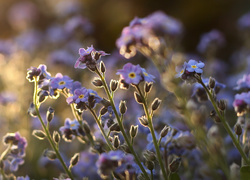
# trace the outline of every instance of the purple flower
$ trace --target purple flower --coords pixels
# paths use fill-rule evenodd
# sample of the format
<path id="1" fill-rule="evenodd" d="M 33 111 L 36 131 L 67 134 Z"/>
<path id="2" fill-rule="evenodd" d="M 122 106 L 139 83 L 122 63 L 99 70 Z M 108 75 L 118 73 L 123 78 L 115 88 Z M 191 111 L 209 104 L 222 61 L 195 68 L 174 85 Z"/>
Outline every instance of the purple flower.
<path id="1" fill-rule="evenodd" d="M 95 70 L 96 65 L 98 60 L 99 60 L 101 56 L 104 56 L 109 55 L 103 51 L 96 51 L 93 46 L 92 44 L 91 47 L 86 48 L 88 49 L 81 48 L 79 49 L 79 53 L 80 57 L 77 60 L 74 67 L 76 68 L 85 69 L 86 67 L 90 69 L 91 70 Z"/>
<path id="2" fill-rule="evenodd" d="M 182 77 L 182 74 L 183 76 L 186 70 L 187 64 L 185 61 L 184 64 L 180 69 L 180 67 L 176 67 L 176 72 L 177 72 L 176 76 L 177 78 Z"/>
<path id="3" fill-rule="evenodd" d="M 128 63 L 123 66 L 123 69 L 118 70 L 117 75 L 120 75 L 120 79 L 122 79 L 128 84 L 135 84 L 135 85 L 139 84 L 140 81 L 143 80 L 142 75 L 142 70 L 140 66 L 138 65 L 134 65 L 130 63 Z"/>
<path id="4" fill-rule="evenodd" d="M 223 35 L 220 31 L 217 30 L 213 30 L 207 33 L 202 35 L 201 38 L 201 39 L 197 47 L 197 50 L 201 53 L 202 53 L 206 52 L 209 48 L 213 48 L 222 47 L 225 43 L 225 39 Z"/>
<path id="5" fill-rule="evenodd" d="M 63 76 L 61 73 L 57 73 L 55 77 L 55 78 L 52 79 L 50 83 L 50 85 L 53 90 L 57 89 L 61 89 L 61 90 L 65 88 L 66 88 L 70 89 L 72 85 L 73 81 L 72 79 L 67 76 Z"/>
<path id="6" fill-rule="evenodd" d="M 145 69 L 143 68 L 141 68 L 142 72 L 142 76 L 144 80 L 144 81 L 149 82 L 154 82 L 154 80 L 152 79 L 156 78 L 152 75 L 147 73 Z"/>
<path id="7" fill-rule="evenodd" d="M 71 94 L 73 94 L 76 89 L 81 89 L 82 86 L 80 82 L 78 81 L 74 81 L 70 89 L 69 89 Z"/>
<path id="8" fill-rule="evenodd" d="M 244 30 L 245 29 L 249 29 L 250 27 L 250 12 L 249 12 L 245 14 L 238 20 L 238 25 L 240 29 Z"/>
<path id="9" fill-rule="evenodd" d="M 78 163 L 77 164 L 77 165 L 72 168 L 73 173 L 80 179 L 82 179 L 84 177 L 88 177 L 90 179 L 94 179 L 99 180 L 101 179 L 97 172 L 97 168 L 95 164 L 98 158 L 98 155 L 90 152 L 81 152 L 80 154 L 80 158 Z"/>
<path id="10" fill-rule="evenodd" d="M 241 89 L 249 91 L 250 89 L 250 74 L 244 74 L 241 80 L 240 78 L 237 82 L 237 85 L 234 89 L 238 90 L 242 90 Z"/>
<path id="11" fill-rule="evenodd" d="M 241 116 L 247 112 L 248 109 L 249 111 L 250 101 L 250 92 L 246 93 L 244 92 L 240 94 L 236 94 L 235 97 L 235 99 L 233 103 L 234 108 L 237 113 L 238 116 Z"/>
<path id="12" fill-rule="evenodd" d="M 15 179 L 18 180 L 30 180 L 29 176 L 27 174 L 24 178 L 23 176 L 19 176 Z"/>
<path id="13" fill-rule="evenodd" d="M 60 127 L 60 129 L 59 129 L 63 136 L 63 139 L 68 142 L 69 142 L 75 138 L 75 136 L 85 135 L 78 121 L 76 120 L 71 121 L 68 117 L 65 121 L 64 126 Z"/>
<path id="14" fill-rule="evenodd" d="M 15 132 L 17 133 L 8 133 L 4 136 L 3 140 L 4 144 L 8 144 L 11 145 L 11 151 L 6 155 L 6 159 L 4 161 L 8 166 L 11 172 L 12 171 L 16 171 L 18 170 L 18 166 L 24 163 L 24 161 L 23 159 L 25 155 L 25 151 L 27 146 L 27 142 L 25 138 L 20 136 L 19 132 Z"/>
<path id="15" fill-rule="evenodd" d="M 50 73 L 47 72 L 47 68 L 46 65 L 42 64 L 37 67 L 39 68 L 33 67 L 32 67 L 28 69 L 26 79 L 30 81 L 31 82 L 35 81 L 34 80 L 34 77 L 38 77 L 39 75 L 39 80 L 50 79 L 52 78 L 50 74 Z"/>
<path id="16" fill-rule="evenodd" d="M 89 93 L 87 89 L 83 87 L 81 89 L 77 89 L 74 91 L 74 95 L 72 96 L 67 98 L 68 105 L 69 104 L 74 103 L 78 104 L 76 103 L 85 102 L 83 103 L 87 102 L 89 95 Z"/>
<path id="17" fill-rule="evenodd" d="M 136 171 L 136 168 L 132 168 L 136 166 L 133 160 L 135 158 L 130 154 L 126 155 L 123 151 L 119 150 L 115 151 L 111 151 L 107 153 L 102 153 L 96 163 L 96 165 L 98 169 L 98 173 L 102 176 L 106 177 L 107 176 L 113 171 L 114 171 L 117 173 L 122 174 L 126 171 L 128 170 L 128 172 L 133 173 Z"/>
<path id="18" fill-rule="evenodd" d="M 95 103 L 99 103 L 103 100 L 97 93 L 97 92 L 91 89 L 89 89 L 88 88 L 89 96 L 93 96 L 95 101 Z"/>
<path id="19" fill-rule="evenodd" d="M 187 64 L 186 71 L 190 72 L 191 73 L 193 72 L 201 74 L 203 72 L 202 68 L 206 65 L 202 62 L 198 62 L 194 60 L 191 59 Z"/>

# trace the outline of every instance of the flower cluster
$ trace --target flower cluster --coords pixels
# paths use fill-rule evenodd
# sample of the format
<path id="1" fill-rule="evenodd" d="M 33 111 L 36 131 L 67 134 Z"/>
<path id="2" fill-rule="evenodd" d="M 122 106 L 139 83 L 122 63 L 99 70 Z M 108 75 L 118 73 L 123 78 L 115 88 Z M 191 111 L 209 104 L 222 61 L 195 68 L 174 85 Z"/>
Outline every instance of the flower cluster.
<path id="1" fill-rule="evenodd" d="M 98 172 L 102 177 L 106 177 L 107 176 L 112 172 L 116 173 L 122 176 L 123 177 L 132 177 L 132 175 L 136 173 L 137 169 L 136 165 L 133 159 L 135 158 L 130 154 L 127 154 L 127 155 L 122 151 L 118 150 L 116 151 L 111 151 L 108 153 L 102 153 L 99 157 L 96 163 L 97 169 L 98 167 Z M 129 174 L 130 175 L 126 175 L 126 170 Z"/>
<path id="2" fill-rule="evenodd" d="M 97 63 L 97 61 L 102 57 L 100 56 L 104 56 L 109 55 L 103 51 L 97 51 L 91 46 L 86 49 L 82 48 L 79 49 L 79 53 L 80 57 L 77 60 L 74 67 L 76 68 L 85 69 L 86 67 L 92 71 L 96 71 L 95 70 Z"/>
<path id="3" fill-rule="evenodd" d="M 188 63 L 186 62 L 184 62 L 184 64 L 182 68 L 181 69 L 177 67 L 177 69 L 176 69 L 178 73 L 176 76 L 176 77 L 180 77 L 184 80 L 188 80 L 186 81 L 193 80 L 194 78 L 194 74 L 196 74 L 201 75 L 203 72 L 202 68 L 203 69 L 205 65 L 204 63 L 199 61 L 198 63 L 196 60 L 191 59 L 190 61 L 189 59 Z"/>
<path id="4" fill-rule="evenodd" d="M 19 134 L 19 132 L 15 132 L 17 133 L 7 133 L 3 138 L 3 140 L 4 144 L 9 146 L 9 151 L 5 155 L 5 159 L 0 159 L 3 160 L 6 167 L 8 167 L 11 172 L 17 171 L 20 164 L 21 166 L 24 162 L 25 153 L 27 145 L 27 143 L 26 139 Z M 2 156 L 1 158 L 3 158 Z"/>
<path id="5" fill-rule="evenodd" d="M 133 57 L 136 53 L 136 49 L 146 47 L 150 49 L 158 49 L 160 44 L 160 39 L 158 39 L 165 36 L 176 37 L 177 37 L 182 33 L 183 29 L 182 25 L 179 21 L 174 18 L 167 15 L 160 11 L 158 11 L 144 18 L 139 18 L 137 17 L 130 22 L 129 26 L 125 27 L 122 32 L 121 36 L 116 42 L 117 46 L 120 50 L 120 52 L 125 58 L 129 58 Z"/>
<path id="6" fill-rule="evenodd" d="M 123 66 L 123 69 L 117 70 L 117 75 L 120 75 L 120 81 L 122 85 L 122 87 L 128 87 L 130 83 L 131 84 L 134 85 L 138 85 L 139 83 L 143 81 L 150 82 L 154 82 L 154 78 L 156 78 L 152 75 L 147 73 L 145 69 L 140 67 L 140 65 L 134 65 L 130 63 L 128 63 Z"/>

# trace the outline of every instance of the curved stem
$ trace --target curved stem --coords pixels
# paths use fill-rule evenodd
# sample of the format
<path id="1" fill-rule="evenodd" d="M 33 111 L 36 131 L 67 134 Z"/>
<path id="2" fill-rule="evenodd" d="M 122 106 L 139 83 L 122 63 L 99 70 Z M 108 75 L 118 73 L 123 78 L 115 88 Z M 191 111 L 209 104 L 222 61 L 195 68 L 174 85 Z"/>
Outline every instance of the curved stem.
<path id="1" fill-rule="evenodd" d="M 114 148 L 111 143 L 109 139 L 108 138 L 108 137 L 105 132 L 100 122 L 100 120 L 97 116 L 95 112 L 91 108 L 87 106 L 89 110 L 93 116 L 98 126 L 101 131 L 101 132 L 107 143 L 110 150 L 114 150 Z"/>
<path id="2" fill-rule="evenodd" d="M 146 103 L 145 97 L 142 93 L 139 87 L 137 86 L 135 86 L 136 89 L 140 95 L 142 99 L 143 103 L 143 107 L 147 117 L 149 123 L 149 127 L 153 140 L 154 145 L 156 150 L 156 153 L 160 167 L 163 174 L 164 179 L 168 179 L 167 176 L 167 174 L 165 170 L 161 155 L 160 150 L 158 144 L 158 142 L 156 138 L 153 125 L 152 120 L 152 114 L 151 116 L 148 110 L 147 101 Z"/>
<path id="3" fill-rule="evenodd" d="M 111 93 L 106 82 L 105 78 L 96 67 L 96 74 L 100 77 L 104 87 L 106 93 L 110 101 L 110 102 L 118 123 L 120 127 L 121 132 L 129 148 L 129 149 L 134 156 L 136 162 L 140 168 L 146 179 L 148 180 L 150 179 L 145 169 L 142 165 L 138 157 L 138 156 L 134 150 L 134 149 L 124 129 L 124 127 L 121 119 L 116 109 L 114 101 L 111 95 Z"/>
<path id="4" fill-rule="evenodd" d="M 228 123 L 225 119 L 224 114 L 223 116 L 221 112 L 220 112 L 212 95 L 206 86 L 203 82 L 201 78 L 197 78 L 196 76 L 197 81 L 201 84 L 207 93 L 212 104 L 217 114 L 221 120 L 222 123 L 224 127 L 230 136 L 233 142 L 233 143 L 238 150 L 245 162 L 246 162 L 249 166 L 250 162 L 243 150 L 240 144 L 240 143 L 237 138 L 234 134 L 231 128 Z"/>
<path id="5" fill-rule="evenodd" d="M 67 167 L 63 159 L 62 158 L 60 153 L 54 142 L 51 137 L 50 133 L 46 127 L 45 123 L 44 123 L 40 114 L 38 106 L 37 93 L 37 80 L 38 79 L 34 78 L 34 88 L 33 101 L 37 115 L 39 119 L 41 124 L 42 124 L 43 129 L 45 132 L 49 142 L 52 148 L 55 152 L 64 169 L 67 174 L 72 180 L 74 179 L 72 174 L 70 170 Z"/>

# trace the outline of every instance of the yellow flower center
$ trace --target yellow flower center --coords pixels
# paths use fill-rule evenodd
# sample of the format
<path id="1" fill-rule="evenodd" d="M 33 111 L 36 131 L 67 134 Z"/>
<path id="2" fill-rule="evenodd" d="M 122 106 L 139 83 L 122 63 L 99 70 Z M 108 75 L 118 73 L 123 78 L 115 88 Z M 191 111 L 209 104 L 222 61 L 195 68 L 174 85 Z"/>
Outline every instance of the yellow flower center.
<path id="1" fill-rule="evenodd" d="M 60 85 L 64 85 L 66 83 L 64 81 L 60 81 L 59 84 Z"/>
<path id="2" fill-rule="evenodd" d="M 73 123 L 69 125 L 71 126 L 69 127 L 74 127 L 76 125 Z"/>
<path id="3" fill-rule="evenodd" d="M 190 66 L 193 68 L 197 68 L 197 66 L 195 65 Z"/>
<path id="4" fill-rule="evenodd" d="M 132 73 L 129 73 L 128 77 L 129 75 L 129 78 L 133 78 L 132 79 L 136 77 L 136 74 L 134 72 L 130 72 Z"/>
<path id="5" fill-rule="evenodd" d="M 95 96 L 95 94 L 94 93 L 90 93 L 90 95 Z"/>
<path id="6" fill-rule="evenodd" d="M 148 73 L 144 72 L 142 73 L 146 76 L 148 76 Z"/>
<path id="7" fill-rule="evenodd" d="M 182 69 L 180 73 L 181 74 L 185 73 L 184 72 L 184 69 Z"/>
<path id="8" fill-rule="evenodd" d="M 80 99 L 81 99 L 85 96 L 82 94 L 77 97 Z"/>

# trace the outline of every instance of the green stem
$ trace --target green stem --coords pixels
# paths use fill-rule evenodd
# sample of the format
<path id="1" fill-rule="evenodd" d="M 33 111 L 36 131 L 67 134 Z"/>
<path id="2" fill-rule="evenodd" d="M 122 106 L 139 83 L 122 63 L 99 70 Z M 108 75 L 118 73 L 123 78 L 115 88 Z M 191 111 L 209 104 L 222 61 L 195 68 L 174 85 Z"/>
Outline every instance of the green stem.
<path id="1" fill-rule="evenodd" d="M 67 174 L 72 180 L 74 179 L 72 174 L 70 170 L 67 167 L 63 159 L 62 158 L 60 153 L 53 140 L 52 139 L 50 134 L 44 123 L 40 114 L 38 106 L 37 93 L 37 81 L 38 81 L 35 77 L 34 80 L 34 92 L 33 99 L 36 112 L 41 124 L 42 124 L 43 129 L 45 132 L 49 142 L 51 146 L 55 152 L 64 169 Z"/>
<path id="2" fill-rule="evenodd" d="M 243 150 L 240 144 L 240 143 L 237 138 L 234 134 L 231 128 L 225 119 L 224 115 L 222 115 L 222 114 L 219 110 L 213 97 L 209 90 L 203 82 L 201 78 L 197 78 L 196 76 L 197 81 L 201 84 L 207 93 L 212 104 L 217 114 L 221 120 L 222 123 L 224 127 L 230 136 L 235 146 L 238 150 L 245 162 L 246 162 L 249 166 L 250 162 Z"/>
<path id="3" fill-rule="evenodd" d="M 152 117 L 149 112 L 148 110 L 147 101 L 146 103 L 145 98 L 140 89 L 139 86 L 135 86 L 136 89 L 140 95 L 142 99 L 143 103 L 143 107 L 147 117 L 149 123 L 149 127 L 153 140 L 154 145 L 156 150 L 156 153 L 160 167 L 163 174 L 164 179 L 168 179 L 167 174 L 165 170 L 161 155 L 157 140 L 155 134 L 153 125 L 152 121 Z"/>
<path id="4" fill-rule="evenodd" d="M 114 150 L 114 148 L 111 143 L 106 134 L 101 124 L 99 119 L 96 114 L 93 110 L 92 108 L 91 110 L 91 108 L 87 106 L 89 110 L 93 116 L 98 126 L 101 131 L 101 132 L 107 143 L 110 150 Z"/>
<path id="5" fill-rule="evenodd" d="M 124 129 L 122 121 L 116 109 L 114 101 L 111 95 L 111 93 L 106 82 L 105 78 L 96 67 L 96 71 L 95 71 L 99 77 L 100 77 L 102 82 L 103 82 L 103 86 L 108 97 L 110 101 L 110 102 L 118 123 L 120 127 L 121 132 L 129 148 L 129 149 L 134 156 L 136 162 L 140 168 L 146 179 L 148 180 L 150 179 L 145 169 L 142 165 L 138 157 L 138 156 L 134 150 L 134 149 Z"/>

